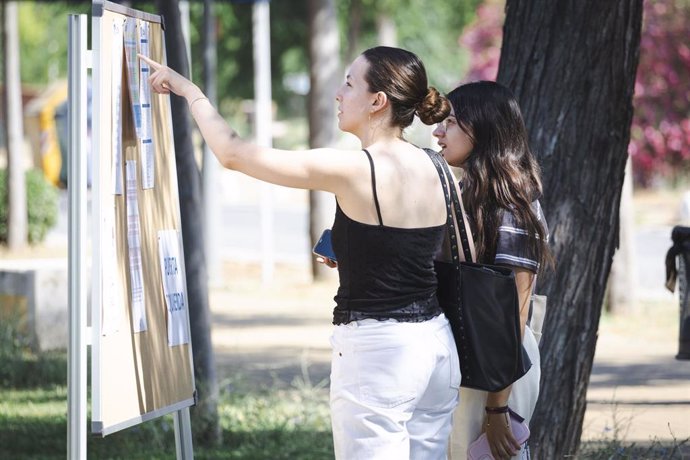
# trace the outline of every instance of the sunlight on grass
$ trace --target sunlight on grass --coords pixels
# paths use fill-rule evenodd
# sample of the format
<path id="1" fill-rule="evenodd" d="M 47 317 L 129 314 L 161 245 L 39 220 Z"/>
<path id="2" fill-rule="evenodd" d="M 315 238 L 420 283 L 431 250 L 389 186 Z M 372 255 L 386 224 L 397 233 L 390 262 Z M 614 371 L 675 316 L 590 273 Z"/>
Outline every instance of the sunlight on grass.
<path id="1" fill-rule="evenodd" d="M 0 417 L 65 417 L 67 410 L 67 387 L 57 386 L 49 389 L 34 389 L 26 390 L 14 389 L 2 390 L 2 397 L 0 400 Z"/>
<path id="2" fill-rule="evenodd" d="M 194 445 L 195 459 L 280 459 L 319 460 L 333 458 L 328 403 L 328 393 L 324 382 L 315 385 L 303 377 L 297 377 L 285 390 L 275 390 L 271 387 L 257 388 L 245 382 L 225 382 L 220 400 L 219 412 L 223 434 L 223 444 L 217 447 Z M 66 451 L 67 417 L 67 389 L 63 385 L 43 388 L 21 389 L 0 389 L 0 439 L 13 439 L 12 443 L 0 442 L 0 459 L 52 459 L 64 458 Z M 171 416 L 165 416 L 104 437 L 89 437 L 87 451 L 90 458 L 107 459 L 113 458 L 134 459 L 174 458 L 174 428 Z"/>

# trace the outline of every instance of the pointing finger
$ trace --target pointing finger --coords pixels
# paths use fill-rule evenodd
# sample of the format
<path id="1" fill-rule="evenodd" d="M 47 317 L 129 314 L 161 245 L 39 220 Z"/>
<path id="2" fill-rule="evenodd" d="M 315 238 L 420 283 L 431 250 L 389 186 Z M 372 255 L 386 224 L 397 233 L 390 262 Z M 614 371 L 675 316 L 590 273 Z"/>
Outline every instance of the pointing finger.
<path id="1" fill-rule="evenodd" d="M 138 54 L 138 57 L 145 62 L 155 70 L 161 69 L 162 65 L 141 54 Z"/>

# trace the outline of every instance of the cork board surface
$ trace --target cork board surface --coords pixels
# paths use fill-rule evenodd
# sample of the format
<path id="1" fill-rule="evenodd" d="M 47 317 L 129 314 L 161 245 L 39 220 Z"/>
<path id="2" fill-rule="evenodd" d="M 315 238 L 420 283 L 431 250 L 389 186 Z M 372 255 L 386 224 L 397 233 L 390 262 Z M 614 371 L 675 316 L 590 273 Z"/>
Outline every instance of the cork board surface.
<path id="1" fill-rule="evenodd" d="M 191 342 L 172 346 L 168 343 L 168 321 L 170 313 L 165 299 L 159 250 L 158 231 L 175 229 L 179 235 L 179 254 L 182 254 L 180 213 L 169 95 L 151 94 L 153 157 L 153 188 L 143 188 L 142 166 L 143 147 L 135 129 L 123 46 L 122 66 L 119 70 L 112 53 L 118 48 L 113 23 L 122 24 L 128 16 L 121 7 L 112 12 L 105 7 L 99 21 L 99 47 L 94 50 L 94 65 L 100 66 L 94 84 L 94 108 L 97 112 L 96 154 L 98 182 L 97 195 L 99 212 L 94 213 L 99 225 L 94 243 L 94 263 L 97 282 L 92 310 L 95 331 L 92 358 L 92 432 L 104 435 L 193 404 L 195 391 L 191 347 Z M 132 285 L 130 253 L 128 238 L 128 204 L 125 165 L 126 160 L 136 164 L 136 198 L 138 210 L 141 273 L 143 282 L 143 309 L 147 325 L 146 330 L 138 331 L 133 327 Z M 117 111 L 117 95 L 113 93 L 114 82 L 113 73 L 122 71 L 122 85 L 119 94 L 122 160 L 119 166 L 123 184 L 121 194 L 114 193 L 113 185 L 115 173 L 113 138 L 119 130 L 113 129 Z M 160 62 L 165 62 L 165 44 L 161 22 L 147 21 L 149 29 L 149 56 Z M 184 281 L 184 256 L 178 264 Z M 112 318 L 120 316 L 119 327 L 114 328 Z M 135 20 L 139 23 L 152 15 L 144 15 Z M 185 286 L 183 302 L 188 305 Z M 189 335 L 188 313 L 185 327 Z"/>

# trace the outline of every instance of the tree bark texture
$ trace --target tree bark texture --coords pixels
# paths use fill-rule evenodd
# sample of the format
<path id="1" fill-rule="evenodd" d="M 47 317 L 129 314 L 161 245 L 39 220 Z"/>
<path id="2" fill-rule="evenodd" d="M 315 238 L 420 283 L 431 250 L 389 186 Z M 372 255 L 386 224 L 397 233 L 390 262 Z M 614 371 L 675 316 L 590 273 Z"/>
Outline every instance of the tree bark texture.
<path id="1" fill-rule="evenodd" d="M 197 393 L 197 403 L 191 412 L 195 438 L 202 443 L 216 443 L 220 441 L 220 428 L 217 409 L 218 397 L 218 387 L 214 356 L 211 338 L 211 317 L 208 299 L 208 279 L 206 267 L 203 236 L 203 207 L 201 187 L 201 175 L 195 159 L 192 138 L 192 123 L 190 114 L 185 99 L 172 95 L 171 100 L 174 140 L 178 181 L 182 230 L 194 365 L 195 380 Z M 182 30 L 178 0 L 157 0 L 158 11 L 165 17 L 165 34 L 168 65 L 182 75 L 189 76 L 189 65 Z"/>
<path id="2" fill-rule="evenodd" d="M 586 395 L 596 343 L 601 308 L 613 255 L 618 244 L 619 205 L 633 113 L 632 98 L 638 58 L 642 16 L 642 0 L 617 0 L 606 2 L 595 0 L 507 0 L 503 44 L 497 80 L 513 90 L 520 102 L 530 137 L 530 145 L 543 168 L 544 195 L 542 202 L 551 233 L 550 244 L 556 260 L 555 270 L 546 272 L 539 280 L 538 291 L 547 294 L 549 299 L 541 345 L 542 384 L 540 397 L 532 422 L 531 448 L 536 459 L 554 459 L 577 453 L 586 404 Z"/>
<path id="3" fill-rule="evenodd" d="M 308 99 L 309 133 L 310 148 L 331 147 L 335 139 L 336 129 L 334 116 L 336 109 L 335 95 L 340 77 L 339 44 L 338 25 L 334 0 L 309 0 L 309 17 L 310 33 L 309 46 L 310 68 L 310 91 Z M 335 207 L 333 194 L 319 191 L 309 191 L 310 219 L 309 225 L 311 248 L 317 242 L 323 229 L 331 226 Z M 312 257 L 312 275 L 315 280 L 322 279 L 333 274 L 333 270 L 318 262 Z"/>

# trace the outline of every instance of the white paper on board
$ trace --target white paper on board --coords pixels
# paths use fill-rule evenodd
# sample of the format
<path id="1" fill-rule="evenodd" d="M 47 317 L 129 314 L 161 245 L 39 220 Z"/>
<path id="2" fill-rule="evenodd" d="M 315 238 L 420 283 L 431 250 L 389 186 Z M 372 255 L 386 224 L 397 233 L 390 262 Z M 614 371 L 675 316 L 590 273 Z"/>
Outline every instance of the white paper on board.
<path id="1" fill-rule="evenodd" d="M 124 40 L 129 94 L 132 108 L 136 134 L 139 140 L 141 136 L 142 122 L 141 113 L 139 79 L 140 75 L 139 68 L 139 60 L 137 56 L 138 41 L 137 22 L 136 18 L 125 18 Z"/>
<path id="2" fill-rule="evenodd" d="M 163 230 L 158 232 L 159 252 L 164 295 L 166 300 L 168 335 L 168 346 L 174 346 L 189 343 L 187 303 L 187 296 L 182 268 L 180 233 L 176 230 Z"/>
<path id="3" fill-rule="evenodd" d="M 150 189 L 154 187 L 155 177 L 155 163 L 152 127 L 152 119 L 151 88 L 148 79 L 150 73 L 150 69 L 147 63 L 139 59 L 140 70 L 139 89 L 139 98 L 141 109 L 141 135 L 139 139 L 141 148 L 142 189 Z M 139 20 L 138 25 L 139 34 L 138 47 L 139 54 L 149 57 L 149 33 L 150 25 L 147 21 Z"/>
<path id="4" fill-rule="evenodd" d="M 126 161 L 126 176 L 127 186 L 126 190 L 127 210 L 127 232 L 131 294 L 132 322 L 134 332 L 142 332 L 147 330 L 147 321 L 145 307 L 143 272 L 141 252 L 141 235 L 138 205 L 137 190 L 137 180 L 136 161 Z"/>
<path id="5" fill-rule="evenodd" d="M 111 97 L 112 99 L 112 114 L 111 118 L 112 122 L 112 175 L 111 179 L 113 188 L 112 193 L 122 196 L 123 190 L 122 145 L 122 125 L 121 110 L 123 55 L 123 21 L 119 20 L 113 20 L 112 65 L 111 83 L 112 91 Z"/>

